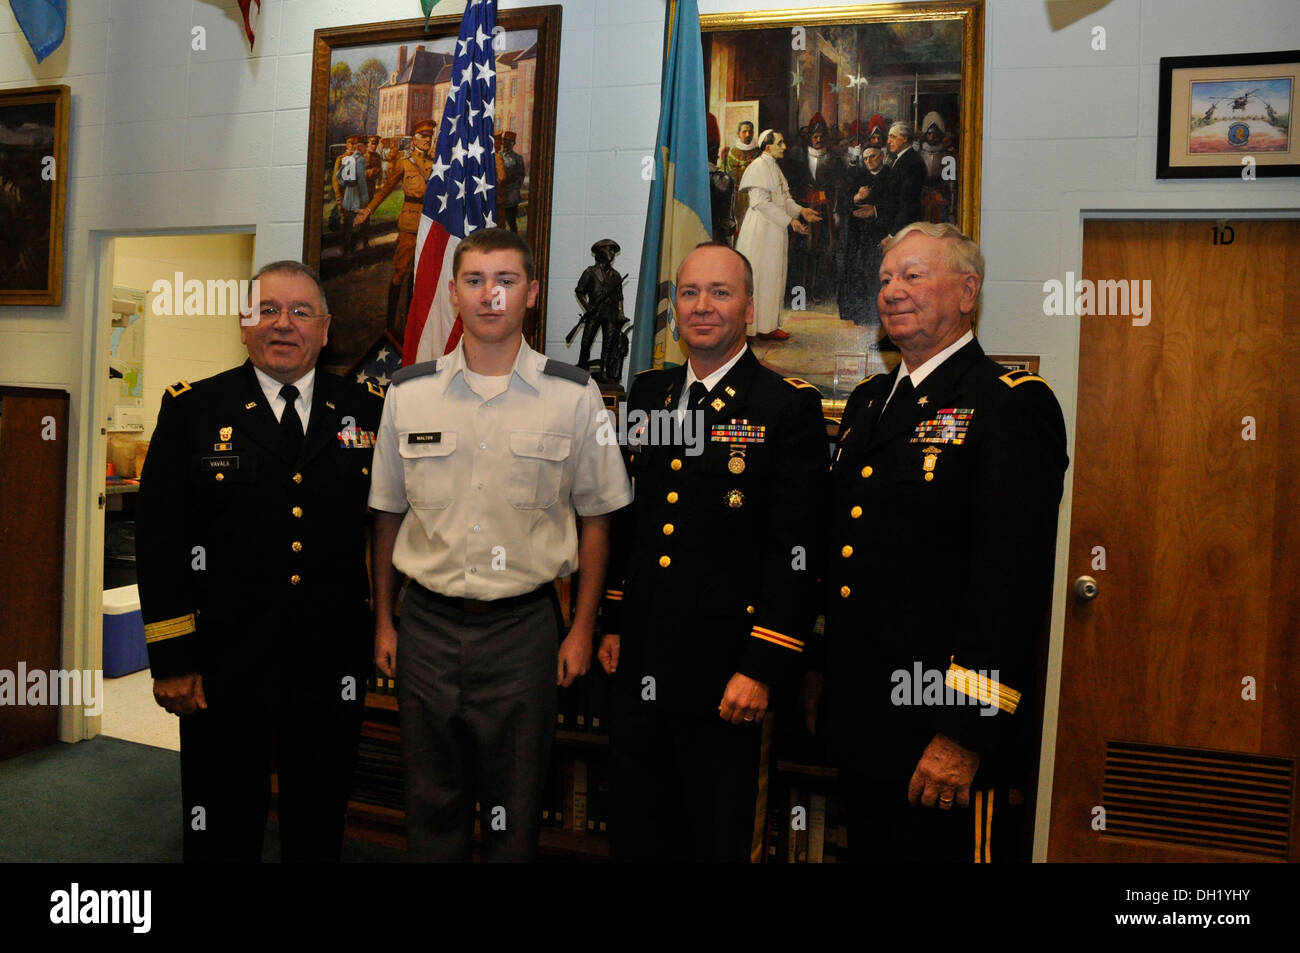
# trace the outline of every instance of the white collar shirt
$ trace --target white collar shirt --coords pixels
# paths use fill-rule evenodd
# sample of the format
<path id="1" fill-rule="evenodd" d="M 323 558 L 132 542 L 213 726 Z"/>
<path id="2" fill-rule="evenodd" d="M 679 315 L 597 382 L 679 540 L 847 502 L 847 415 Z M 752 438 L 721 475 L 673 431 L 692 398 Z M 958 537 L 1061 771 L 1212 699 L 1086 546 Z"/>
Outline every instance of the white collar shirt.
<path id="1" fill-rule="evenodd" d="M 283 384 L 261 370 L 255 367 L 256 378 L 277 421 L 281 420 L 287 401 L 279 395 Z M 315 367 L 293 383 L 300 393 L 295 403 L 305 434 L 308 424 L 314 388 Z"/>
<path id="2" fill-rule="evenodd" d="M 913 387 L 919 389 L 925 379 L 955 353 L 972 341 L 974 337 L 972 330 L 968 330 L 953 343 L 926 361 L 914 370 L 909 370 L 905 362 L 901 362 L 899 372 L 889 396 L 891 398 L 904 378 L 910 377 Z M 884 406 L 888 406 L 888 397 Z"/>
<path id="3" fill-rule="evenodd" d="M 742 344 L 741 349 L 724 364 L 703 379 L 697 377 L 693 367 L 688 359 L 686 376 L 676 409 L 681 412 L 686 410 L 691 385 L 698 380 L 702 380 L 707 390 L 711 392 L 740 359 L 748 349 L 747 344 Z"/>
<path id="4" fill-rule="evenodd" d="M 597 386 L 542 372 L 548 360 L 522 341 L 505 389 L 488 398 L 475 390 L 466 374 L 463 344 L 437 361 L 438 371 L 404 380 L 389 387 L 375 448 L 369 504 L 375 510 L 404 515 L 394 549 L 393 566 L 425 588 L 449 597 L 494 600 L 523 594 L 579 568 L 575 517 L 607 514 L 630 503 L 632 495 L 616 435 Z"/>

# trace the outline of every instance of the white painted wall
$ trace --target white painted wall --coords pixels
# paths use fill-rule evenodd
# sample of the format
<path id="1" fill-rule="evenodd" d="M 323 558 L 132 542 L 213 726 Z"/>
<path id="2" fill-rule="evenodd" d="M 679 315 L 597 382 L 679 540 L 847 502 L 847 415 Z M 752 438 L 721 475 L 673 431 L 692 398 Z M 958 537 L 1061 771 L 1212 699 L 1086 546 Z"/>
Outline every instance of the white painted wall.
<path id="1" fill-rule="evenodd" d="M 261 260 L 296 256 L 301 248 L 312 34 L 316 28 L 409 18 L 417 11 L 413 0 L 265 0 L 255 56 L 248 56 L 233 0 L 78 0 L 70 6 L 68 40 L 45 64 L 37 67 L 6 6 L 0 6 L 0 88 L 66 81 L 73 89 L 65 301 L 58 309 L 0 308 L 0 382 L 70 389 L 74 430 L 86 426 L 84 394 L 87 298 L 96 265 L 91 230 L 254 226 Z M 981 336 L 988 350 L 1042 354 L 1042 371 L 1056 387 L 1073 434 L 1079 320 L 1042 317 L 1042 282 L 1081 265 L 1081 219 L 1093 211 L 1133 215 L 1282 210 L 1300 214 L 1297 179 L 1155 181 L 1156 82 L 1160 56 L 1300 49 L 1300 18 L 1295 0 L 1119 0 L 1067 29 L 1051 33 L 1044 0 L 987 0 L 982 235 L 988 266 Z M 634 274 L 625 294 L 633 301 L 648 184 L 640 179 L 640 159 L 654 148 L 665 0 L 564 0 L 552 229 L 547 350 L 557 356 L 577 308 L 569 295 L 596 238 L 614 236 L 624 247 L 618 266 Z M 68 649 L 76 657 L 73 627 L 86 621 L 75 593 L 92 543 L 84 515 L 94 463 L 87 442 L 73 450 L 69 490 Z M 700 0 L 701 13 L 742 12 L 757 6 L 819 8 L 817 0 Z M 1058 676 L 1064 602 L 1059 598 L 1053 630 L 1053 687 Z M 1067 502 L 1058 555 L 1058 592 L 1066 581 Z M 190 28 L 207 27 L 208 51 L 190 52 Z M 1093 25 L 1106 27 L 1108 49 L 1095 53 L 1090 43 Z M 436 12 L 455 13 L 464 4 L 445 0 Z M 1054 691 L 1049 696 L 1048 734 L 1054 725 Z M 502 10 L 529 5 L 519 0 L 501 0 Z"/>

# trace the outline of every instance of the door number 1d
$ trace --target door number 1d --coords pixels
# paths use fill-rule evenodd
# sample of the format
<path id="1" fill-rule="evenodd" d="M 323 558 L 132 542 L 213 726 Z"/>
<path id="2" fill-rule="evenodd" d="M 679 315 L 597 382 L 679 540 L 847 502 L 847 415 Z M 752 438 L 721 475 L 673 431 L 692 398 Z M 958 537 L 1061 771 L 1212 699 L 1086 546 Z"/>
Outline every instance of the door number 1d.
<path id="1" fill-rule="evenodd" d="M 1235 239 L 1235 232 L 1232 226 L 1225 223 L 1221 225 L 1216 223 L 1212 227 L 1214 245 L 1227 245 L 1232 244 Z"/>

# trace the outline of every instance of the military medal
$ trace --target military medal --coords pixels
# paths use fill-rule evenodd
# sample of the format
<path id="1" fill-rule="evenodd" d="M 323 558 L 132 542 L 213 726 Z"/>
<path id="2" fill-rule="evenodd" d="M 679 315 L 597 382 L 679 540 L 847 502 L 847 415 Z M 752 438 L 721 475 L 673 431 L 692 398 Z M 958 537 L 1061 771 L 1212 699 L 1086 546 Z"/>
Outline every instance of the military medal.
<path id="1" fill-rule="evenodd" d="M 743 419 L 712 425 L 710 431 L 710 441 L 715 442 L 725 442 L 733 445 L 749 443 L 765 443 L 765 425 L 751 425 L 747 419 Z"/>
<path id="2" fill-rule="evenodd" d="M 737 509 L 743 506 L 744 498 L 743 494 L 740 490 L 732 489 L 727 492 L 725 498 L 727 504 L 729 508 Z"/>
<path id="3" fill-rule="evenodd" d="M 933 481 L 934 477 L 934 472 L 937 462 L 938 455 L 942 452 L 941 448 L 930 446 L 923 449 L 923 465 L 924 479 L 928 482 Z"/>
<path id="4" fill-rule="evenodd" d="M 728 461 L 728 470 L 733 474 L 738 475 L 744 472 L 746 466 L 745 457 L 745 449 L 743 447 L 733 447 L 730 452 L 730 457 Z"/>

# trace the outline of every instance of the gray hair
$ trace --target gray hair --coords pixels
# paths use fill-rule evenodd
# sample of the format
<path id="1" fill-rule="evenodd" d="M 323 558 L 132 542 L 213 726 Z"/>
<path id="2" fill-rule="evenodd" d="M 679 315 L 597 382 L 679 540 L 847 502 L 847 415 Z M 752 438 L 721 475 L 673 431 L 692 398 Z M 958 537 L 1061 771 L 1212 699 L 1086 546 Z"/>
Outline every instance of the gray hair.
<path id="1" fill-rule="evenodd" d="M 317 271 L 304 263 L 294 260 L 278 260 L 263 265 L 253 276 L 254 281 L 258 280 L 263 275 L 268 273 L 287 274 L 297 274 L 308 278 L 315 284 L 320 300 L 323 314 L 328 314 L 329 310 L 323 285 L 320 277 Z"/>
<path id="2" fill-rule="evenodd" d="M 910 142 L 914 137 L 914 130 L 910 123 L 900 121 L 893 124 L 889 129 L 888 134 L 902 136 Z"/>
<path id="3" fill-rule="evenodd" d="M 985 262 L 980 247 L 952 223 L 932 223 L 917 221 L 907 225 L 881 242 L 882 255 L 898 244 L 910 233 L 917 232 L 945 242 L 946 248 L 945 262 L 949 270 L 956 274 L 974 274 L 979 278 L 981 294 L 984 276 Z M 980 301 L 978 296 L 970 316 L 972 323 L 979 317 Z"/>

